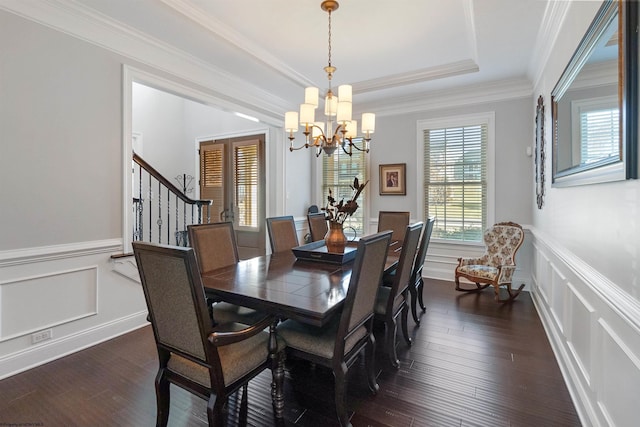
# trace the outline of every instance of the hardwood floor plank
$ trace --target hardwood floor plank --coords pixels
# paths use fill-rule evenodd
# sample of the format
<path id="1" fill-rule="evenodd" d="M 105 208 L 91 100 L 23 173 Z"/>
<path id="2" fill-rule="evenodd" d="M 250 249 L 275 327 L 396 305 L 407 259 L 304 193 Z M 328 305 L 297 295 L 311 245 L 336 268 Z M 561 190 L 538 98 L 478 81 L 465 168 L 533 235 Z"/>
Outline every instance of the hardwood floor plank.
<path id="1" fill-rule="evenodd" d="M 376 330 L 379 393 L 373 397 L 368 390 L 365 371 L 362 362 L 351 369 L 347 385 L 347 406 L 354 426 L 390 427 L 459 426 L 579 426 L 580 422 L 529 294 L 525 292 L 512 304 L 496 304 L 490 290 L 473 295 L 457 293 L 450 282 L 427 280 L 425 288 L 426 311 L 419 327 L 409 324 L 414 345 L 407 347 L 399 330 L 397 349 L 401 364 L 399 369 L 392 368 L 384 351 L 384 331 Z M 63 358 L 0 381 L 0 423 L 41 423 L 45 427 L 68 426 L 142 426 L 155 424 L 156 409 L 154 383 L 158 364 L 152 330 L 146 327 Z M 288 360 L 285 381 L 285 425 L 290 426 L 328 427 L 337 426 L 333 396 L 333 375 L 325 368 Z M 260 427 L 273 425 L 273 410 L 271 404 L 271 372 L 265 371 L 249 383 L 247 425 Z M 206 426 L 206 402 L 172 385 L 169 426 Z M 240 394 L 230 397 L 228 423 L 230 427 L 241 426 Z"/>

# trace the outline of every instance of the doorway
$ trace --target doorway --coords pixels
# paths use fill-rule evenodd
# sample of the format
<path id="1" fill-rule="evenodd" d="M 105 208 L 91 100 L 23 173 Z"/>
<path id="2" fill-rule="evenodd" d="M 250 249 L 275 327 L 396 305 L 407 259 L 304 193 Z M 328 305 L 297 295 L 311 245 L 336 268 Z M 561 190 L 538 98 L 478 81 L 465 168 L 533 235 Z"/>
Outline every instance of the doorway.
<path id="1" fill-rule="evenodd" d="M 232 221 L 235 229 L 239 255 L 242 260 L 265 254 L 265 211 L 265 136 L 261 134 L 244 136 L 204 141 L 199 142 L 200 184 L 200 198 L 213 200 L 209 213 L 211 222 Z"/>

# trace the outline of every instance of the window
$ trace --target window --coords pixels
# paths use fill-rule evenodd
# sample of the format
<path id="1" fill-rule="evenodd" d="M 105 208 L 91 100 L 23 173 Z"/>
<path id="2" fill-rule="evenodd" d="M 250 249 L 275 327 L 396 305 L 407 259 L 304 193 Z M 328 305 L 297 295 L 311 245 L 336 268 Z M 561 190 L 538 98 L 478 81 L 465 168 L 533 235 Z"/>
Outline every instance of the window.
<path id="1" fill-rule="evenodd" d="M 574 125 L 572 139 L 572 145 L 575 149 L 574 155 L 577 160 L 573 163 L 580 166 L 602 161 L 615 161 L 619 160 L 620 140 L 620 131 L 619 110 L 617 104 L 617 97 L 611 96 L 573 101 L 571 105 L 572 111 L 572 118 Z"/>
<path id="2" fill-rule="evenodd" d="M 368 181 L 368 176 L 366 164 L 366 153 L 354 149 L 352 157 L 348 155 L 339 147 L 332 156 L 322 155 L 322 202 L 325 207 L 330 188 L 332 190 L 334 198 L 338 201 L 351 199 L 353 192 L 351 186 L 356 176 L 361 183 Z M 348 219 L 344 223 L 345 227 L 353 227 L 358 237 L 365 234 L 364 207 L 366 203 L 367 186 L 358 198 L 357 202 L 359 206 L 355 213 Z M 354 141 L 359 146 L 363 145 L 361 140 Z"/>
<path id="3" fill-rule="evenodd" d="M 433 239 L 442 239 L 463 242 L 481 242 L 484 229 L 493 221 L 492 173 L 493 145 L 492 141 L 494 114 L 485 114 L 438 120 L 418 121 L 418 142 L 423 160 L 423 199 L 421 209 L 425 218 L 432 216 L 436 218 L 432 235 Z"/>

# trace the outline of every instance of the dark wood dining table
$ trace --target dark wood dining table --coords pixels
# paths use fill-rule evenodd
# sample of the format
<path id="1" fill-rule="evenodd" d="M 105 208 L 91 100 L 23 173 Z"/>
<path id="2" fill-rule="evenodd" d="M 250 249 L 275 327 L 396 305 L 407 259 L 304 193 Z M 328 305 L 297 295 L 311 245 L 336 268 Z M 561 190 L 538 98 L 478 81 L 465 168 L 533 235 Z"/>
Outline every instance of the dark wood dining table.
<path id="1" fill-rule="evenodd" d="M 276 320 L 270 328 L 269 348 L 271 356 L 275 359 L 277 351 L 276 328 L 278 321 L 282 319 L 293 319 L 310 325 L 321 326 L 327 323 L 342 307 L 349 285 L 353 263 L 338 264 L 319 261 L 299 260 L 289 251 L 256 257 L 203 274 L 202 281 L 206 292 L 215 299 L 258 310 L 275 316 Z M 284 401 L 282 389 L 284 378 L 283 366 L 280 364 L 273 372 L 272 395 L 276 419 L 282 419 Z M 389 249 L 384 271 L 392 271 L 397 265 L 399 257 L 398 244 L 392 244 Z"/>

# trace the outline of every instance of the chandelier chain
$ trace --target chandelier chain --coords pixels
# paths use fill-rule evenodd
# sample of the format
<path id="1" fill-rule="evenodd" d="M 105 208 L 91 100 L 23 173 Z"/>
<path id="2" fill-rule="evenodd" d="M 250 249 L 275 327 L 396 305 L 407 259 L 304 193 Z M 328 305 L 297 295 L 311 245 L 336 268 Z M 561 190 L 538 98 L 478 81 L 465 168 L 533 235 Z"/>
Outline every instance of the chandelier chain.
<path id="1" fill-rule="evenodd" d="M 328 65 L 331 66 L 331 47 L 332 49 L 331 38 L 332 34 L 331 29 L 331 10 L 329 10 L 328 13 Z"/>

